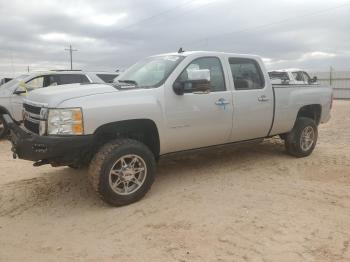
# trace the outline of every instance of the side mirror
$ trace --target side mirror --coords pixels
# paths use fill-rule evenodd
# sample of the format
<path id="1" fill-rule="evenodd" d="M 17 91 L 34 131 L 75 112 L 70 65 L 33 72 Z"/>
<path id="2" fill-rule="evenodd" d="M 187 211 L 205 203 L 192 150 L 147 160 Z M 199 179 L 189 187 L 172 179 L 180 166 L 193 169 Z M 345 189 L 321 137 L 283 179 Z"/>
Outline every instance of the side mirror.
<path id="1" fill-rule="evenodd" d="M 188 80 L 178 81 L 174 82 L 173 87 L 174 92 L 178 95 L 182 95 L 185 93 L 190 93 L 205 94 L 210 92 L 210 70 L 208 69 L 197 69 L 193 70 L 187 70 L 187 72 Z"/>
<path id="2" fill-rule="evenodd" d="M 14 92 L 14 94 L 18 95 L 23 94 L 28 92 L 28 90 L 26 86 L 26 84 L 22 79 L 19 83 L 18 87 Z"/>
<path id="3" fill-rule="evenodd" d="M 317 79 L 318 80 L 316 76 L 315 76 L 311 79 L 311 83 L 317 83 Z"/>
<path id="4" fill-rule="evenodd" d="M 14 94 L 18 95 L 23 94 L 27 92 L 24 90 L 17 90 L 19 89 L 15 90 L 13 94 Z"/>

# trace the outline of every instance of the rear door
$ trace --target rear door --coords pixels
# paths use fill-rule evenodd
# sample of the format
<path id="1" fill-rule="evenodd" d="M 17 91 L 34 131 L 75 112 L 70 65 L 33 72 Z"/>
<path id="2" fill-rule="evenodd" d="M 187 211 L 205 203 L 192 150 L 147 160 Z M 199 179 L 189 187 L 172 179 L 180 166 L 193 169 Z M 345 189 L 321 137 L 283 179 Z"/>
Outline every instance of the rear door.
<path id="1" fill-rule="evenodd" d="M 231 79 L 230 84 L 233 85 L 233 125 L 231 137 L 231 142 L 240 141 L 264 137 L 267 136 L 271 127 L 273 119 L 273 102 L 274 97 L 272 87 L 268 80 L 268 76 L 266 72 L 262 70 L 263 66 L 261 61 L 253 59 L 234 57 L 230 57 L 228 61 L 231 73 Z"/>

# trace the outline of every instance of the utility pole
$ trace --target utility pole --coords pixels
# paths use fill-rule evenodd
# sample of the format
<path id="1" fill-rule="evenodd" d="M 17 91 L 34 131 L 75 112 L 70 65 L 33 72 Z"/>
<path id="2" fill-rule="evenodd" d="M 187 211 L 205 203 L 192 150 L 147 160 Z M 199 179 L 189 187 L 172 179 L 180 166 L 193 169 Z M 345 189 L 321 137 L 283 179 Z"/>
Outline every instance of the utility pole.
<path id="1" fill-rule="evenodd" d="M 72 60 L 73 58 L 72 57 L 73 51 L 79 51 L 77 49 L 73 49 L 71 44 L 68 50 L 66 47 L 65 51 L 69 51 L 70 55 L 70 70 L 73 70 L 73 65 Z"/>
<path id="2" fill-rule="evenodd" d="M 331 83 L 329 83 L 331 87 L 332 85 L 333 72 L 333 68 L 334 67 L 330 66 L 330 74 L 329 79 L 330 77 L 329 81 L 330 80 L 329 82 Z"/>

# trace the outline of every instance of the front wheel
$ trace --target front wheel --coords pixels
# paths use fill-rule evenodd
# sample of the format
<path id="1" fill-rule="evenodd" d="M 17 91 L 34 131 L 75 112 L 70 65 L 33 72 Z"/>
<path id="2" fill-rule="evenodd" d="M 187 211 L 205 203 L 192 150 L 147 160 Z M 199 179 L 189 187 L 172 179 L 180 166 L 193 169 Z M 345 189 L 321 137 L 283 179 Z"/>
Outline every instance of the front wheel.
<path id="1" fill-rule="evenodd" d="M 137 201 L 143 197 L 150 189 L 155 177 L 155 167 L 156 165 L 154 156 L 150 150 L 143 144 L 135 140 L 129 139 L 117 139 L 103 146 L 96 154 L 91 162 L 89 169 L 89 179 L 93 187 L 103 200 L 109 204 L 115 206 L 123 206 Z"/>
<path id="2" fill-rule="evenodd" d="M 298 157 L 305 157 L 311 154 L 314 149 L 315 148 L 318 136 L 318 131 L 317 126 L 314 120 L 306 117 L 302 117 L 297 119 L 293 128 L 291 132 L 288 133 L 285 140 L 285 144 L 287 152 L 291 155 Z"/>

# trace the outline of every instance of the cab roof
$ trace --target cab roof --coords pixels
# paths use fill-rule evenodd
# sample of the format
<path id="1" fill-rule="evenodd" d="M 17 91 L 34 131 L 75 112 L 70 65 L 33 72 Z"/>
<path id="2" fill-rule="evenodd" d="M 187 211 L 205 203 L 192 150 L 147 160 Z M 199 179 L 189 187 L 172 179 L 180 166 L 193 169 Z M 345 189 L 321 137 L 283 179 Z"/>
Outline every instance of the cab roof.
<path id="1" fill-rule="evenodd" d="M 233 53 L 214 51 L 185 51 L 183 52 L 177 52 L 167 53 L 156 55 L 154 55 L 154 57 L 159 56 L 175 55 L 180 56 L 184 56 L 184 57 L 201 55 L 204 56 L 223 56 L 221 55 L 228 56 L 240 57 L 256 59 L 260 59 L 260 56 L 252 54 L 243 54 Z"/>
<path id="2" fill-rule="evenodd" d="M 269 70 L 269 72 L 293 72 L 302 71 L 306 71 L 301 69 L 295 68 L 290 68 L 288 69 L 283 69 L 273 70 Z"/>

